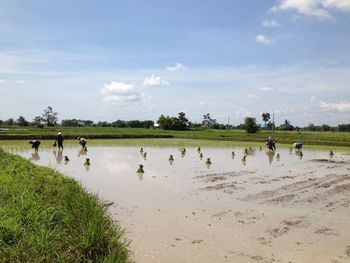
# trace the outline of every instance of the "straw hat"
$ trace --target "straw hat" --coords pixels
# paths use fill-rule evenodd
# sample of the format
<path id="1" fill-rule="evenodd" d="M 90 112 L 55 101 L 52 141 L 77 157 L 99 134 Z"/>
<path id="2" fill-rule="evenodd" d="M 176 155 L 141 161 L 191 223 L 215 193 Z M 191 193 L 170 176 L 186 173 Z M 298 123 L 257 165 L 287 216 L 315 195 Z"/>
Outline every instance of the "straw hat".
<path id="1" fill-rule="evenodd" d="M 60 132 L 58 132 L 57 135 L 62 135 L 62 133 Z"/>

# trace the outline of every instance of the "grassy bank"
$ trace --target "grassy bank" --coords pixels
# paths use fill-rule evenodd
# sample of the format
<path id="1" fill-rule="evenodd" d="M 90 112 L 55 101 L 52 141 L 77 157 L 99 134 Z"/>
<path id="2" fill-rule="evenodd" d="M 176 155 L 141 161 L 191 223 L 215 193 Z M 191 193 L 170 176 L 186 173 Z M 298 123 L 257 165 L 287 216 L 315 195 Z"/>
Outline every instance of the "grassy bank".
<path id="1" fill-rule="evenodd" d="M 124 240 L 123 232 L 112 220 L 108 215 L 106 209 L 95 196 L 90 195 L 74 180 L 63 176 L 49 168 L 39 167 L 20 157 L 7 153 L 0 149 L 0 262 L 128 262 L 128 254 L 127 245 Z"/>
<path id="2" fill-rule="evenodd" d="M 297 141 L 302 141 L 307 145 L 334 146 L 341 146 L 350 147 L 350 132 L 315 132 L 279 131 L 273 133 L 270 131 L 261 131 L 255 134 L 248 134 L 244 131 L 238 130 L 200 130 L 178 131 L 168 131 L 156 129 L 122 128 L 100 127 L 73 127 L 75 128 L 66 127 L 38 128 L 30 127 L 26 129 L 20 129 L 0 130 L 0 140 L 31 139 L 35 138 L 40 139 L 53 139 L 58 131 L 62 132 L 66 139 L 73 139 L 78 136 L 82 136 L 91 139 L 110 139 L 143 138 L 177 138 L 194 139 L 213 140 L 228 141 L 251 142 L 263 143 L 267 137 L 272 135 L 279 144 L 291 144 Z"/>

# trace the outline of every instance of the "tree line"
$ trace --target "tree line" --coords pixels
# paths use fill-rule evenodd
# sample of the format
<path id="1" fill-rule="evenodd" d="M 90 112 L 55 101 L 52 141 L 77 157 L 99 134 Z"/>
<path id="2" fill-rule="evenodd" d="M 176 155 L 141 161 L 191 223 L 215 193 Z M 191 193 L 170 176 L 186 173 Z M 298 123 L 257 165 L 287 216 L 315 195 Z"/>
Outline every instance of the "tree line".
<path id="1" fill-rule="evenodd" d="M 4 121 L 0 119 L 0 126 L 21 126 L 50 127 L 58 125 L 69 127 L 105 127 L 128 128 L 160 128 L 166 130 L 178 130 L 201 129 L 244 129 L 249 133 L 254 133 L 261 129 L 266 130 L 280 130 L 291 131 L 295 130 L 300 131 L 335 131 L 350 132 L 350 124 L 340 124 L 337 126 L 332 126 L 325 124 L 317 126 L 311 123 L 304 127 L 293 126 L 290 121 L 286 119 L 283 123 L 278 126 L 275 126 L 270 113 L 262 113 L 261 117 L 262 117 L 263 124 L 258 124 L 256 118 L 252 117 L 246 117 L 243 123 L 236 126 L 232 125 L 218 123 L 215 118 L 211 117 L 210 113 L 204 114 L 202 122 L 198 123 L 192 122 L 191 123 L 184 112 L 179 112 L 177 116 L 166 116 L 162 114 L 155 123 L 151 120 L 118 120 L 111 122 L 103 121 L 95 122 L 91 120 L 69 119 L 63 119 L 59 125 L 58 120 L 58 113 L 54 111 L 52 107 L 48 106 L 41 115 L 34 117 L 32 121 L 27 121 L 23 116 L 19 116 L 16 120 L 12 118 Z"/>

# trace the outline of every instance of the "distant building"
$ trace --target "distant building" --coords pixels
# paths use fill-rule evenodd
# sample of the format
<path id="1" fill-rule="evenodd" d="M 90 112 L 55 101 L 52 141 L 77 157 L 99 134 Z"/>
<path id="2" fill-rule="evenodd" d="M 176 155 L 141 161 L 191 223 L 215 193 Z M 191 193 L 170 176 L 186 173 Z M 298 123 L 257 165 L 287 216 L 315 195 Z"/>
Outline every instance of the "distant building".
<path id="1" fill-rule="evenodd" d="M 269 125 L 265 123 L 263 124 L 262 125 L 261 123 L 260 128 L 264 129 L 268 129 L 269 127 Z"/>

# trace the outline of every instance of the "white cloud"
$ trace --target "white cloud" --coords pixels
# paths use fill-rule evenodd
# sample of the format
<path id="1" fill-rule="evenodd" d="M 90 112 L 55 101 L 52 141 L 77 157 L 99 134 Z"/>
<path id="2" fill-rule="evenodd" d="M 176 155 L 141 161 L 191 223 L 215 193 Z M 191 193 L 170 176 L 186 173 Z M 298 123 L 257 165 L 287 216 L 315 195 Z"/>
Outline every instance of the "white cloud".
<path id="1" fill-rule="evenodd" d="M 264 92 L 268 92 L 276 90 L 274 89 L 276 88 L 265 86 L 267 87 L 262 87 L 258 89 L 259 91 Z"/>
<path id="2" fill-rule="evenodd" d="M 166 67 L 166 70 L 170 71 L 185 70 L 188 68 L 186 67 L 180 63 L 176 63 L 176 65 L 174 66 L 170 66 Z"/>
<path id="3" fill-rule="evenodd" d="M 249 98 L 257 98 L 258 96 L 256 94 L 250 93 L 246 96 Z"/>
<path id="4" fill-rule="evenodd" d="M 203 101 L 201 101 L 197 104 L 200 106 L 205 106 L 207 104 Z"/>
<path id="5" fill-rule="evenodd" d="M 152 74 L 150 77 L 145 79 L 143 83 L 144 86 L 168 86 L 169 84 L 168 82 L 163 80 L 158 76 L 156 76 Z"/>
<path id="6" fill-rule="evenodd" d="M 310 102 L 311 100 L 311 104 L 323 110 L 327 110 L 343 112 L 350 112 L 350 102 L 344 102 L 344 101 L 329 103 L 331 102 L 325 102 L 313 96 L 312 95 Z"/>
<path id="7" fill-rule="evenodd" d="M 256 42 L 263 45 L 267 45 L 271 44 L 271 40 L 267 37 L 261 34 L 260 34 L 256 36 L 255 41 Z"/>
<path id="8" fill-rule="evenodd" d="M 2 79 L 0 79 L 0 84 L 6 83 L 6 80 Z"/>
<path id="9" fill-rule="evenodd" d="M 23 80 L 16 80 L 15 83 L 17 84 L 21 84 L 19 85 L 24 84 L 27 83 Z"/>
<path id="10" fill-rule="evenodd" d="M 264 20 L 262 23 L 263 26 L 266 27 L 279 27 L 281 26 L 278 22 L 274 20 L 271 20 L 267 21 L 269 20 Z"/>
<path id="11" fill-rule="evenodd" d="M 134 102 L 137 102 L 141 100 L 141 94 L 137 92 L 134 88 L 134 85 L 121 82 L 112 82 L 109 84 L 104 84 L 104 86 L 101 91 L 101 93 L 103 96 L 103 100 L 109 103 L 114 104 L 126 104 Z"/>
<path id="12" fill-rule="evenodd" d="M 240 107 L 239 110 L 236 111 L 235 114 L 238 118 L 239 117 L 244 118 L 249 116 L 250 115 L 252 114 L 245 108 L 244 107 Z"/>
<path id="13" fill-rule="evenodd" d="M 350 0 L 280 0 L 279 3 L 271 8 L 272 11 L 277 11 L 294 10 L 298 13 L 307 16 L 312 16 L 317 17 L 321 19 L 328 19 L 332 18 L 332 17 L 329 11 L 332 9 L 340 11 L 349 12 L 350 10 Z"/>

